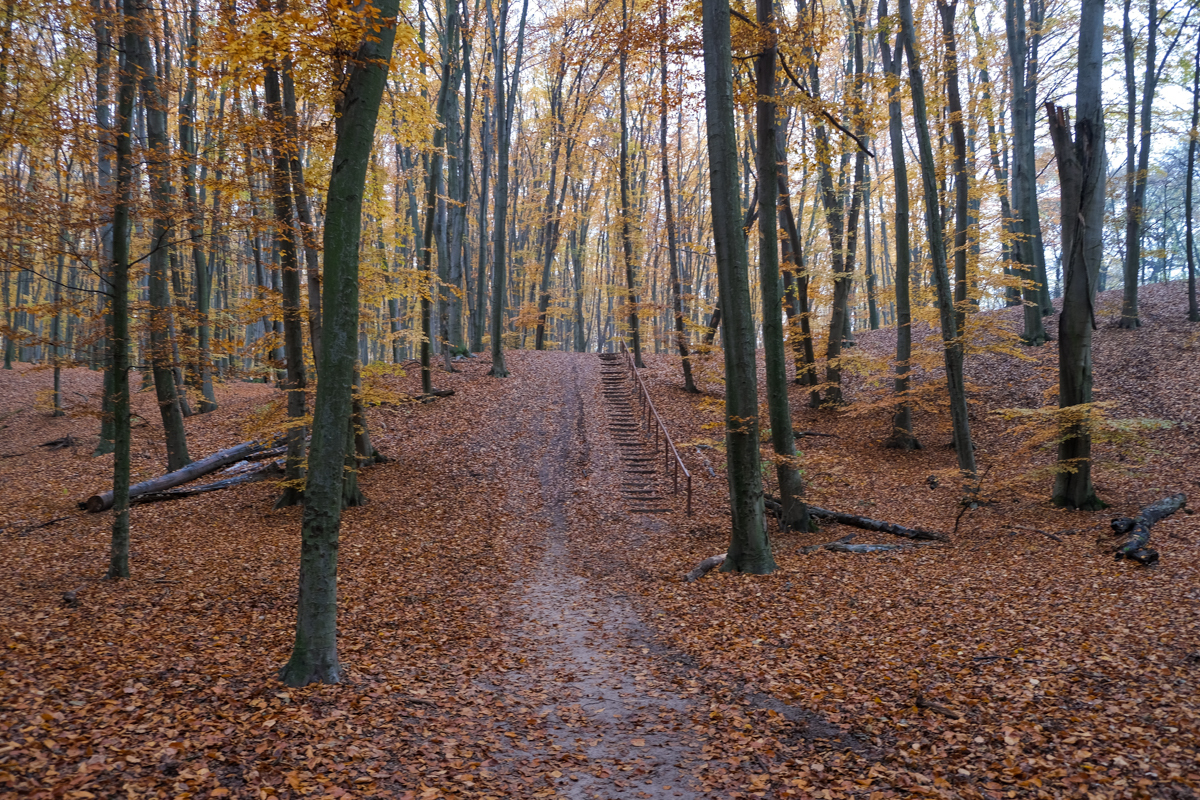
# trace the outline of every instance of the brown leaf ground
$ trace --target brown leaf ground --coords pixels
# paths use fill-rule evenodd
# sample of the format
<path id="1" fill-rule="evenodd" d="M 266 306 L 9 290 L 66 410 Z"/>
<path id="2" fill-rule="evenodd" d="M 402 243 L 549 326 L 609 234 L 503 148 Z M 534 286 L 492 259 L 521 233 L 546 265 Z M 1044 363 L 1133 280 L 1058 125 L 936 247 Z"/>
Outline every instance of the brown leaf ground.
<path id="1" fill-rule="evenodd" d="M 713 573 L 694 585 L 679 578 L 702 558 L 724 550 L 728 512 L 720 450 L 682 448 L 695 479 L 696 515 L 635 516 L 620 501 L 621 465 L 608 430 L 595 355 L 511 353 L 512 379 L 495 382 L 479 360 L 435 381 L 458 394 L 435 403 L 380 407 L 371 412 L 375 444 L 393 460 L 363 473 L 368 506 L 347 511 L 342 533 L 340 642 L 348 683 L 289 691 L 272 678 L 291 648 L 300 512 L 271 510 L 275 489 L 266 483 L 133 509 L 133 579 L 104 583 L 109 516 L 79 513 L 73 505 L 108 482 L 112 457 L 94 458 L 96 373 L 65 372 L 69 416 L 53 420 L 42 406 L 51 373 L 23 366 L 0 377 L 0 531 L 11 565 L 0 592 L 0 796 L 9 797 L 1159 797 L 1194 798 L 1200 784 L 1196 683 L 1200 660 L 1196 517 L 1181 513 L 1154 529 L 1162 564 L 1153 571 L 1114 561 L 1095 544 L 1107 520 L 1174 490 L 1197 495 L 1197 334 L 1182 319 L 1179 286 L 1144 288 L 1144 329 L 1109 329 L 1103 302 L 1096 348 L 1097 398 L 1177 425 L 1098 452 L 1097 487 L 1111 511 L 1073 515 L 1048 505 L 1047 451 L 1024 450 L 994 409 L 1041 406 L 1054 378 L 1055 353 L 972 355 L 973 418 L 989 506 L 963 513 L 950 545 L 877 555 L 797 552 L 850 531 L 776 536 L 779 572 L 763 579 Z M 948 430 L 935 405 L 916 419 L 926 450 L 905 454 L 880 448 L 889 419 L 869 376 L 850 379 L 850 410 L 812 410 L 794 393 L 796 428 L 837 435 L 801 438 L 811 498 L 827 507 L 950 532 L 960 511 L 951 480 L 932 490 L 926 480 L 953 467 Z M 677 358 L 650 355 L 647 380 L 677 442 L 719 439 L 719 385 L 698 399 L 678 391 Z M 193 457 L 236 443 L 276 396 L 273 387 L 229 382 L 219 387 L 220 411 L 187 421 Z M 136 479 L 159 474 L 166 459 L 151 395 L 142 393 L 133 450 Z M 894 333 L 861 334 L 859 352 L 886 358 Z M 76 446 L 58 451 L 38 445 L 69 434 Z M 411 373 L 393 386 L 415 393 L 419 377 Z M 78 606 L 63 605 L 62 593 L 76 589 Z"/>

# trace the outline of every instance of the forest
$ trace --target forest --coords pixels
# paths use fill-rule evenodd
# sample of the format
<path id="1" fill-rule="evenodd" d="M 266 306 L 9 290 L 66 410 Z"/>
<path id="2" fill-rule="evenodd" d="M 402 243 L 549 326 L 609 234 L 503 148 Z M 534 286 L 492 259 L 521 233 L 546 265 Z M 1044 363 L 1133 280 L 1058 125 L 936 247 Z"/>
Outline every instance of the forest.
<path id="1" fill-rule="evenodd" d="M 503 0 L 0 0 L 0 538 L 14 566 L 0 583 L 0 798 L 214 797 L 513 798 L 1193 798 L 1200 794 L 1200 526 L 1190 505 L 1200 491 L 1200 336 L 1193 198 L 1200 125 L 1200 7 L 1170 0 L 841 1 Z"/>

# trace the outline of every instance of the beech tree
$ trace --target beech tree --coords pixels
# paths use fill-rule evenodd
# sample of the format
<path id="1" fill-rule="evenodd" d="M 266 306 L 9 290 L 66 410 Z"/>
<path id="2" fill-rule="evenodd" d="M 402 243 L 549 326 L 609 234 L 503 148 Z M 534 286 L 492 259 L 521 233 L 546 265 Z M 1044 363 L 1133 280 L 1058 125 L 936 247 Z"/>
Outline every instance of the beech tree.
<path id="1" fill-rule="evenodd" d="M 363 39 L 349 66 L 338 103 L 337 136 L 326 205 L 324 249 L 323 343 L 304 507 L 296 633 L 291 657 L 278 676 L 288 686 L 340 682 L 342 675 L 337 653 L 337 555 L 343 495 L 343 463 L 349 429 L 355 360 L 358 347 L 359 287 L 358 250 L 362 221 L 362 199 L 379 110 L 396 33 L 398 0 L 368 0 L 362 11 Z"/>
<path id="2" fill-rule="evenodd" d="M 914 45 L 915 31 L 910 0 L 899 0 L 900 14 L 911 84 L 914 123 L 921 165 L 927 237 L 938 298 L 938 306 L 954 443 L 959 467 L 969 496 L 976 492 L 978 479 L 969 423 L 965 383 L 963 376 L 963 342 L 959 335 L 948 273 L 943 228 L 931 139 L 927 119 L 924 79 L 919 58 Z"/>
<path id="3" fill-rule="evenodd" d="M 737 145 L 733 99 L 732 62 L 729 5 L 722 0 L 705 0 L 703 7 L 703 27 L 706 129 L 709 155 L 713 237 L 723 315 L 721 332 L 725 353 L 725 433 L 731 512 L 731 540 L 722 570 L 766 574 L 774 571 L 775 565 L 766 531 L 760 467 L 757 382 L 753 320 L 751 314 L 746 243 L 738 201 Z"/>
<path id="4" fill-rule="evenodd" d="M 1092 370 L 1091 341 L 1094 322 L 1094 300 L 1101 256 L 1105 193 L 1106 163 L 1103 104 L 1101 100 L 1104 0 L 1082 0 L 1076 93 L 1076 118 L 1073 138 L 1067 110 L 1050 103 L 1046 104 L 1058 168 L 1061 202 L 1064 284 L 1063 307 L 1059 322 L 1059 408 L 1065 417 L 1058 447 L 1058 464 L 1052 500 L 1055 504 L 1075 509 L 1095 510 L 1104 507 L 1092 486 L 1090 421 L 1092 396 Z"/>

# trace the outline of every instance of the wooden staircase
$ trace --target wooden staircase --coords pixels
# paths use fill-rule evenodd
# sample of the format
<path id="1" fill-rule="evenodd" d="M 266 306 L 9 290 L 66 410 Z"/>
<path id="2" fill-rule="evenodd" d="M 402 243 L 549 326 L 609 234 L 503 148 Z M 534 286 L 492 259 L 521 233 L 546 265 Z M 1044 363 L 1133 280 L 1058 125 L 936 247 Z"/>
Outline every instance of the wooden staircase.
<path id="1" fill-rule="evenodd" d="M 601 379 L 610 433 L 619 449 L 624 471 L 621 492 L 631 512 L 643 514 L 669 513 L 671 509 L 667 501 L 658 491 L 656 478 L 658 457 L 643 435 L 643 426 L 633 410 L 633 394 L 628 369 L 621 355 L 604 353 L 599 355 L 601 362 Z"/>

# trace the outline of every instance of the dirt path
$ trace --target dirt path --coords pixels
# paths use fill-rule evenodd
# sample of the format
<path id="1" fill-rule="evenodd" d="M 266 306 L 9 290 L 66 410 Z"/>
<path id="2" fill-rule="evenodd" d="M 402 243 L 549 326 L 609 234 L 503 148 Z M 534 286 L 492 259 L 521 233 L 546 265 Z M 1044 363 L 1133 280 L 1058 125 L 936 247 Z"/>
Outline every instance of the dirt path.
<path id="1" fill-rule="evenodd" d="M 518 450 L 536 484 L 514 500 L 524 507 L 533 499 L 539 509 L 526 520 L 538 529 L 534 540 L 541 551 L 527 560 L 527 572 L 513 589 L 513 616 L 520 621 L 511 641 L 525 660 L 525 668 L 497 678 L 493 691 L 518 697 L 546 732 L 537 754 L 512 754 L 510 768 L 526 769 L 547 759 L 557 763 L 547 774 L 553 780 L 555 796 L 573 798 L 703 797 L 694 776 L 702 746 L 693 733 L 698 716 L 708 712 L 679 691 L 671 678 L 671 666 L 653 646 L 649 632 L 616 587 L 596 581 L 586 565 L 605 556 L 592 548 L 591 533 L 571 524 L 576 516 L 588 514 L 592 503 L 620 504 L 619 495 L 604 498 L 616 446 L 603 437 L 596 442 L 596 425 L 589 415 L 604 414 L 598 403 L 599 361 L 592 355 L 565 359 L 561 369 L 541 373 L 547 384 L 540 392 L 522 391 L 522 408 L 511 409 L 509 434 L 522 442 Z"/>

